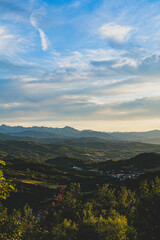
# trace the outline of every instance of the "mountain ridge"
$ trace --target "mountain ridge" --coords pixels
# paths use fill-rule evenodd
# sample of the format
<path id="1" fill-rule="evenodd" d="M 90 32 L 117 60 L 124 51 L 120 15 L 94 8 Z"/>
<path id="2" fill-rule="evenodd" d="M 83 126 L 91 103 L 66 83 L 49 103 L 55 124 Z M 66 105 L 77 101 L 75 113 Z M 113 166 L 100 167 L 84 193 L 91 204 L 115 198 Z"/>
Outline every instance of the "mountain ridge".
<path id="1" fill-rule="evenodd" d="M 107 140 L 129 141 L 137 141 L 147 143 L 160 144 L 160 130 L 157 129 L 144 132 L 113 132 L 108 132 L 89 130 L 78 130 L 72 127 L 68 126 L 63 127 L 63 128 L 52 127 L 48 127 L 40 126 L 42 127 L 35 126 L 31 127 L 15 126 L 8 126 L 4 124 L 0 126 L 0 132 L 1 134 L 5 134 L 13 136 L 19 136 L 37 138 L 52 138 L 56 139 L 61 138 L 79 138 L 88 137 L 99 138 Z"/>

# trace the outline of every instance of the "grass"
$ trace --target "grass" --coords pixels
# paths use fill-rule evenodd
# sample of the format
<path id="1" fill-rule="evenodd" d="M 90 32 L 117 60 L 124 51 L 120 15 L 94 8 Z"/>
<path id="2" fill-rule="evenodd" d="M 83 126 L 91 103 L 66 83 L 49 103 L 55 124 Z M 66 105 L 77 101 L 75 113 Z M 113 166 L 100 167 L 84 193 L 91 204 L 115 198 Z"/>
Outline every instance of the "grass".
<path id="1" fill-rule="evenodd" d="M 49 182 L 40 181 L 28 179 L 29 180 L 25 179 L 21 179 L 20 182 L 24 183 L 29 184 L 37 185 L 45 187 L 52 189 L 56 189 L 61 187 L 61 185 Z"/>

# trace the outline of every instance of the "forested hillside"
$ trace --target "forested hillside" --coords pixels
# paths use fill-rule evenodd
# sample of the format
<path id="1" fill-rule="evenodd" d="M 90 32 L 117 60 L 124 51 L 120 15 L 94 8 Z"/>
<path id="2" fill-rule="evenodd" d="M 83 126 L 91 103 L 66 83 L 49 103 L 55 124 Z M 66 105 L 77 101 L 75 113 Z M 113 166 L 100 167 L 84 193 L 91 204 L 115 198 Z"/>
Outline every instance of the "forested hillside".
<path id="1" fill-rule="evenodd" d="M 2 154 L 11 157 L 18 157 L 33 160 L 38 160 L 43 161 L 47 160 L 51 158 L 60 157 L 64 157 L 64 156 L 68 157 L 77 158 L 90 162 L 95 162 L 109 160 L 116 160 L 127 159 L 136 155 L 140 153 L 149 152 L 153 152 L 160 153 L 160 145 L 148 144 L 137 142 L 110 141 L 97 138 L 85 138 L 62 140 L 58 141 L 51 144 L 47 144 L 41 143 L 41 138 L 36 141 L 29 141 L 24 138 L 21 139 L 17 138 L 9 140 L 10 139 L 0 139 L 0 154 Z"/>
<path id="2" fill-rule="evenodd" d="M 134 189 L 128 188 L 124 186 L 118 187 L 112 187 L 107 184 L 96 187 L 96 191 L 89 194 L 89 195 L 81 191 L 81 187 L 79 183 L 72 183 L 68 185 L 63 185 L 52 195 L 49 206 L 45 204 L 40 208 L 36 209 L 36 205 L 33 210 L 27 205 L 23 208 L 15 210 L 11 209 L 7 211 L 7 199 L 13 191 L 16 197 L 20 196 L 16 190 L 16 184 L 3 176 L 3 170 L 1 170 L 0 181 L 0 231 L 0 239 L 15 240 L 53 239 L 58 240 L 64 239 L 69 240 L 80 240 L 84 239 L 89 240 L 96 240 L 100 239 L 115 240 L 140 239 L 142 240 L 159 239 L 160 229 L 160 179 L 157 177 L 150 181 L 144 180 L 139 182 Z M 1 168 L 5 163 L 1 161 Z"/>

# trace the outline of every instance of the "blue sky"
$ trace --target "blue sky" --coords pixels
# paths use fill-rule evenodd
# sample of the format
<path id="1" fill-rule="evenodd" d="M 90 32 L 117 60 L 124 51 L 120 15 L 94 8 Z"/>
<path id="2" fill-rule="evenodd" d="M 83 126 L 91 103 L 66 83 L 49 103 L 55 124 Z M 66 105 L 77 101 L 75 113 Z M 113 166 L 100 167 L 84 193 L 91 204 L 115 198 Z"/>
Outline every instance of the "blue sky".
<path id="1" fill-rule="evenodd" d="M 81 129 L 91 128 L 96 130 L 113 131 L 128 131 L 132 130 L 139 131 L 160 128 L 160 1 L 148 0 L 83 0 L 79 1 L 69 0 L 46 1 L 38 0 L 0 0 L 0 123 L 14 125 L 18 124 L 28 126 L 35 125 L 56 126 L 61 127 L 68 125 Z"/>

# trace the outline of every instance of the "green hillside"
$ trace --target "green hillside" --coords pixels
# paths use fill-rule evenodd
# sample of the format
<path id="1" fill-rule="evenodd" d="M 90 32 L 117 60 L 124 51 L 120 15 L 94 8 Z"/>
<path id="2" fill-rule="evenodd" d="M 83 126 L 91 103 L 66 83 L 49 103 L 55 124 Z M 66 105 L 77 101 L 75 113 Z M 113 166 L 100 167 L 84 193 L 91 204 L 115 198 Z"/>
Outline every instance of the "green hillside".
<path id="1" fill-rule="evenodd" d="M 101 162 L 97 164 L 93 164 L 93 168 L 105 171 L 118 171 L 120 172 L 122 170 L 126 172 L 130 171 L 140 171 L 144 172 L 152 170 L 155 171 L 160 169 L 160 154 L 152 153 L 141 153 L 143 154 L 139 154 L 136 156 L 126 160 L 116 161 L 111 161 Z"/>
<path id="2" fill-rule="evenodd" d="M 87 162 L 94 162 L 110 160 L 116 160 L 127 159 L 135 156 L 138 154 L 146 152 L 153 152 L 160 153 L 160 145 L 156 145 L 140 143 L 136 142 L 128 142 L 108 141 L 96 138 L 81 138 L 83 139 L 66 140 L 52 144 L 44 144 L 36 142 L 26 141 L 4 140 L 0 140 L 0 155 L 4 155 L 16 158 L 22 158 L 30 160 L 35 160 L 44 161 L 58 157 L 65 157 L 63 156 L 79 159 L 85 160 Z"/>

